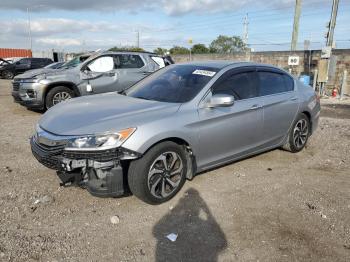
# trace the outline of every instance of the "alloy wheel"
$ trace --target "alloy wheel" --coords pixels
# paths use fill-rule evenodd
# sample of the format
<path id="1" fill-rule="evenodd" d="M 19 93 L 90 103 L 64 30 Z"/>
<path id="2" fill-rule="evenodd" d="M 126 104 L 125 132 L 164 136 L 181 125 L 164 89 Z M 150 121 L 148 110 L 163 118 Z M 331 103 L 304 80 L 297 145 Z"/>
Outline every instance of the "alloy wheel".
<path id="1" fill-rule="evenodd" d="M 52 100 L 52 104 L 55 105 L 61 102 L 66 100 L 71 99 L 71 95 L 67 92 L 66 92 L 62 91 L 64 92 L 59 92 L 54 95 Z"/>
<path id="2" fill-rule="evenodd" d="M 300 119 L 296 124 L 294 128 L 293 135 L 293 140 L 294 144 L 298 149 L 302 148 L 305 144 L 306 143 L 309 132 L 308 122 L 304 119 Z"/>
<path id="3" fill-rule="evenodd" d="M 168 196 L 176 190 L 180 184 L 183 175 L 183 162 L 180 156 L 175 152 L 170 151 L 160 154 L 154 161 L 151 166 L 149 170 L 148 177 L 148 188 L 153 196 L 157 198 L 164 198 Z"/>

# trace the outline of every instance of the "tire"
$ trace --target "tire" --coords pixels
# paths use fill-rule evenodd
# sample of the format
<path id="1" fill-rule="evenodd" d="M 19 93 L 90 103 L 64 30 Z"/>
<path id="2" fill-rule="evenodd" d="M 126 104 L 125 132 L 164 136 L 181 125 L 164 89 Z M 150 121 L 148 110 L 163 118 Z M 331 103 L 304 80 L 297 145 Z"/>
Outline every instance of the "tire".
<path id="1" fill-rule="evenodd" d="M 3 78 L 6 79 L 13 79 L 14 77 L 14 73 L 10 71 L 4 71 L 2 74 Z"/>
<path id="2" fill-rule="evenodd" d="M 185 183 L 187 170 L 186 154 L 182 146 L 170 141 L 166 141 L 156 145 L 149 150 L 142 158 L 132 161 L 129 168 L 128 175 L 128 182 L 130 190 L 136 197 L 147 203 L 155 205 L 160 204 L 169 200 L 176 195 Z M 164 168 L 167 162 L 168 167 Z"/>
<path id="3" fill-rule="evenodd" d="M 74 97 L 74 91 L 64 86 L 59 86 L 52 88 L 47 94 L 45 100 L 45 105 L 46 109 L 48 109 L 62 101 L 67 100 Z"/>
<path id="4" fill-rule="evenodd" d="M 283 145 L 283 149 L 284 149 L 293 153 L 299 152 L 300 151 L 304 148 L 307 143 L 308 139 L 310 135 L 310 130 L 311 128 L 309 118 L 303 113 L 299 115 L 299 116 L 294 122 L 290 130 L 288 135 L 287 142 Z"/>

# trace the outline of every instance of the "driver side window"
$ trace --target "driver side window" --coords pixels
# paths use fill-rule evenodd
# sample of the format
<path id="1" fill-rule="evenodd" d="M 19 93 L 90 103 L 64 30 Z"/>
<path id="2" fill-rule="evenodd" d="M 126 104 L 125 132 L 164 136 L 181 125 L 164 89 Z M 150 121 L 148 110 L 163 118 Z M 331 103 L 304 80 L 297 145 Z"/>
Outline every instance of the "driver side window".
<path id="1" fill-rule="evenodd" d="M 224 94 L 232 96 L 237 100 L 252 98 L 258 96 L 258 83 L 256 77 L 256 73 L 252 71 L 250 72 L 245 72 L 237 73 L 229 75 L 220 82 L 213 88 L 212 93 L 213 95 L 220 94 Z"/>
<path id="2" fill-rule="evenodd" d="M 90 63 L 87 67 L 90 71 L 98 73 L 103 73 L 108 72 L 114 69 L 114 62 L 113 57 L 109 56 L 104 56 L 97 58 Z"/>

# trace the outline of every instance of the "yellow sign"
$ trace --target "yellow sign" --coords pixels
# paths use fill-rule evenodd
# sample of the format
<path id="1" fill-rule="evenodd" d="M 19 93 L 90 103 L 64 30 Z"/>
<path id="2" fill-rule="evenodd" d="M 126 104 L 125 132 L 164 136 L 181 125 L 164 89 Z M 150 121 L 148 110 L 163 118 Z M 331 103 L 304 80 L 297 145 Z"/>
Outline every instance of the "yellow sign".
<path id="1" fill-rule="evenodd" d="M 189 44 L 192 44 L 193 42 L 192 38 L 191 37 L 188 41 Z"/>

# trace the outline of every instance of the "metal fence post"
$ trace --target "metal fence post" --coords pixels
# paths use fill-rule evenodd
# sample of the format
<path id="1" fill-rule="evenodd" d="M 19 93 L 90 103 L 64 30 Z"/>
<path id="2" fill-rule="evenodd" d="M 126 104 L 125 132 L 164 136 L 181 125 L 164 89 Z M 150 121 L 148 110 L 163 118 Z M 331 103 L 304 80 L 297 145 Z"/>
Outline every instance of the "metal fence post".
<path id="1" fill-rule="evenodd" d="M 318 74 L 318 70 L 316 69 L 314 73 L 313 84 L 313 88 L 316 92 L 316 87 Z"/>
<path id="2" fill-rule="evenodd" d="M 340 100 L 344 99 L 343 98 L 346 86 L 347 76 L 347 70 L 344 70 L 343 72 L 343 76 L 341 88 L 340 93 Z"/>

